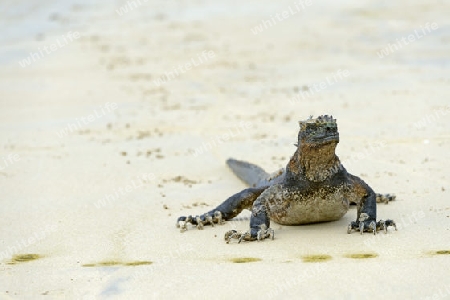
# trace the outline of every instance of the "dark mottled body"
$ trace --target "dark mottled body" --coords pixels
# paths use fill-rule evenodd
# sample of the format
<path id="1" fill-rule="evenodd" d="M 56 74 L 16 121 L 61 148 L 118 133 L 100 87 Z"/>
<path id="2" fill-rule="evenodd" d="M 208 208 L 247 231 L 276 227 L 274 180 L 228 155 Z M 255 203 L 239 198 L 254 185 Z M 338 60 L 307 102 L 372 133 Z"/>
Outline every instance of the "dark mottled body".
<path id="1" fill-rule="evenodd" d="M 376 222 L 376 203 L 393 200 L 396 196 L 376 194 L 360 177 L 349 174 L 335 154 L 335 149 L 339 139 L 336 122 L 332 117 L 321 116 L 316 119 L 309 119 L 300 123 L 297 149 L 285 168 L 271 175 L 256 165 L 232 159 L 226 161 L 235 174 L 251 187 L 232 196 L 216 208 L 205 214 L 196 218 L 188 217 L 180 217 L 177 222 L 188 221 L 195 225 L 209 221 L 213 225 L 219 216 L 226 220 L 233 218 L 244 209 L 249 209 L 253 212 L 250 221 L 250 231 L 244 234 L 239 234 L 233 230 L 226 233 L 226 239 L 233 237 L 248 240 L 262 239 L 270 235 L 267 230 L 270 226 L 270 220 L 285 225 L 296 225 L 339 220 L 348 211 L 350 203 L 355 203 L 357 207 L 357 220 L 349 225 L 348 232 L 354 229 L 376 233 L 377 228 L 386 230 L 388 225 L 396 226 L 392 220 Z"/>

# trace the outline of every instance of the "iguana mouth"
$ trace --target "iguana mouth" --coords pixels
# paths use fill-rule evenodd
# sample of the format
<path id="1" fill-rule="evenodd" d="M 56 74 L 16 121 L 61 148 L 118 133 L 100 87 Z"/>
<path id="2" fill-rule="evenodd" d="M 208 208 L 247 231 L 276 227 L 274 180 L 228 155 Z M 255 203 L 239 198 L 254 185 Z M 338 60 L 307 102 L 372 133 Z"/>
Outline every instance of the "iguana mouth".
<path id="1" fill-rule="evenodd" d="M 329 134 L 331 133 L 326 133 L 314 136 L 309 139 L 308 143 L 315 144 L 318 146 L 325 144 L 331 143 L 332 142 L 339 143 L 339 133 L 335 132 L 337 133 Z"/>

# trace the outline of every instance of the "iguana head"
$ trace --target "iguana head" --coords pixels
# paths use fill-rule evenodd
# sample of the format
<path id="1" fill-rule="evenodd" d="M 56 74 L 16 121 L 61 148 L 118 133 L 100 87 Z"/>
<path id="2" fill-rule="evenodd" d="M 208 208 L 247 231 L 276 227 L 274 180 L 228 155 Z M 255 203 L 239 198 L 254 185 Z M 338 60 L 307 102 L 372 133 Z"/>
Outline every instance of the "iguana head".
<path id="1" fill-rule="evenodd" d="M 299 145 L 307 145 L 311 147 L 321 146 L 322 145 L 332 143 L 337 144 L 339 141 L 339 135 L 337 127 L 336 119 L 331 116 L 323 115 L 316 118 L 312 118 L 312 116 L 308 119 L 304 121 L 299 121 L 300 129 L 298 136 L 298 141 Z"/>
<path id="2" fill-rule="evenodd" d="M 300 128 L 298 139 L 297 150 L 291 158 L 287 166 L 287 175 L 297 179 L 298 174 L 302 174 L 311 181 L 322 181 L 331 176 L 340 170 L 340 162 L 335 153 L 335 149 L 339 141 L 339 135 L 336 120 L 327 115 L 323 115 L 316 118 L 311 117 L 307 120 L 299 122 Z"/>

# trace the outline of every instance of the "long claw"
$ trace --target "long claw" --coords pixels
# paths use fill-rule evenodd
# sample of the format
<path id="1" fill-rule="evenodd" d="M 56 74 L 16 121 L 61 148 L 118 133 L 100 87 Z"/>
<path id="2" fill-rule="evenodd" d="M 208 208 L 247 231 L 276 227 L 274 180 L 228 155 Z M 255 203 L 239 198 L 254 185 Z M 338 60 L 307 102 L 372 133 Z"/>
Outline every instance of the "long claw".
<path id="1" fill-rule="evenodd" d="M 382 229 L 384 233 L 387 234 L 387 229 L 386 222 L 384 220 L 380 220 L 379 223 L 380 224 L 379 227 L 381 231 Z"/>
<path id="2" fill-rule="evenodd" d="M 179 217 L 177 221 L 176 226 L 178 228 L 180 228 L 180 232 L 182 233 L 188 230 L 187 225 L 189 223 L 193 224 L 192 223 L 192 216 L 190 215 L 187 217 Z"/>
<path id="3" fill-rule="evenodd" d="M 222 214 L 220 211 L 215 211 L 214 214 L 214 220 L 216 220 L 217 224 L 222 225 L 224 222 Z"/>
<path id="4" fill-rule="evenodd" d="M 229 243 L 229 242 L 231 238 L 236 232 L 236 230 L 229 230 L 231 231 L 226 232 L 224 238 L 227 243 Z"/>
<path id="5" fill-rule="evenodd" d="M 180 221 L 177 227 L 181 228 L 180 229 L 181 234 L 182 233 L 188 230 L 187 227 L 187 223 L 184 221 Z"/>
<path id="6" fill-rule="evenodd" d="M 377 226 L 375 221 L 372 221 L 369 226 L 369 229 L 370 227 L 373 231 L 373 234 L 376 235 L 376 232 Z"/>
<path id="7" fill-rule="evenodd" d="M 354 221 L 353 221 L 351 222 L 350 222 L 347 228 L 347 233 L 349 234 L 354 230 L 360 229 L 359 228 L 359 223 L 358 223 Z"/>
<path id="8" fill-rule="evenodd" d="M 199 216 L 196 216 L 197 229 L 201 230 L 205 229 L 204 228 L 203 222 Z"/>
<path id="9" fill-rule="evenodd" d="M 207 222 L 211 224 L 212 227 L 214 227 L 214 224 L 213 219 L 209 214 L 205 214 L 205 218 Z"/>
<path id="10" fill-rule="evenodd" d="M 242 243 L 240 242 L 245 238 L 247 234 L 249 234 L 248 230 L 247 232 L 246 232 L 242 234 L 241 235 L 239 238 L 238 243 Z"/>
<path id="11" fill-rule="evenodd" d="M 264 239 L 264 235 L 265 233 L 261 230 L 259 230 L 257 234 L 257 240 L 260 241 Z"/>

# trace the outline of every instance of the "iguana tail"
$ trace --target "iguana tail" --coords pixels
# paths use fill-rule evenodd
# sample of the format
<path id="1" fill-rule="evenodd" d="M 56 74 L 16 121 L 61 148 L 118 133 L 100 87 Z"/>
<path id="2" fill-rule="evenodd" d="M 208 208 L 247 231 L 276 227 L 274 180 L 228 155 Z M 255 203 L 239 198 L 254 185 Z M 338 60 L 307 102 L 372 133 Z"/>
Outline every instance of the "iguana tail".
<path id="1" fill-rule="evenodd" d="M 256 165 L 246 162 L 237 160 L 230 158 L 226 162 L 235 175 L 250 187 L 256 187 L 262 182 L 266 181 L 270 175 L 260 167 Z"/>

